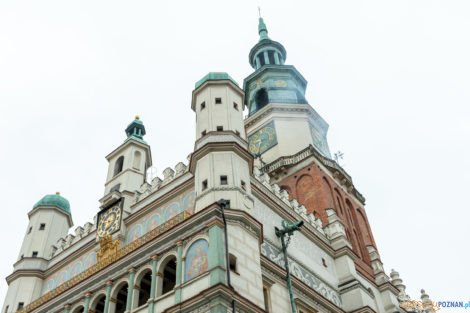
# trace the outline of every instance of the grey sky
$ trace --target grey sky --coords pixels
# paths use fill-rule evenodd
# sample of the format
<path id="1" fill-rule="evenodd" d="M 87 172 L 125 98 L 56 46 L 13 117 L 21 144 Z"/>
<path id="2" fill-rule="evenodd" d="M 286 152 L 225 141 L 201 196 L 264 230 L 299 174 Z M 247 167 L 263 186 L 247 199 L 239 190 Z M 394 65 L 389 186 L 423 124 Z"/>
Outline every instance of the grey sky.
<path id="1" fill-rule="evenodd" d="M 3 278 L 12 272 L 27 225 L 27 213 L 42 196 L 59 191 L 70 201 L 75 227 L 89 221 L 98 209 L 98 200 L 103 194 L 107 163 L 104 157 L 125 140 L 124 129 L 137 113 L 147 128 L 146 141 L 151 145 L 154 164 L 160 172 L 182 160 L 193 150 L 195 117 L 189 106 L 194 83 L 210 71 L 226 71 L 241 84 L 252 71 L 248 63 L 248 53 L 257 40 L 257 1 L 39 1 L 5 0 L 0 2 L 0 131 L 3 141 L 0 157 L 0 187 L 3 217 L 0 221 L 3 255 L 0 261 L 0 298 L 3 303 L 7 285 Z M 330 151 L 344 151 L 343 165 L 366 198 L 366 210 L 387 274 L 393 268 L 399 271 L 412 299 L 419 299 L 419 289 L 425 288 L 433 301 L 453 300 L 470 301 L 468 290 L 470 252 L 468 248 L 470 214 L 467 194 L 470 183 L 470 108 L 470 2 L 453 0 L 337 1 L 271 1 L 262 1 L 262 12 L 271 38 L 282 43 L 287 51 L 286 63 L 295 65 L 308 81 L 307 100 L 330 125 L 329 137 Z"/>

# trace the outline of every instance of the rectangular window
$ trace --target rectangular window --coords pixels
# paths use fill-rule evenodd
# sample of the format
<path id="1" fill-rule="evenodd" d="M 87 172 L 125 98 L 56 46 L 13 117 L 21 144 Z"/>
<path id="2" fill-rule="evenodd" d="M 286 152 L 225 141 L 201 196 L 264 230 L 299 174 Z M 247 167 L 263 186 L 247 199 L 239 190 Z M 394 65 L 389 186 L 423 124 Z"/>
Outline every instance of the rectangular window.
<path id="1" fill-rule="evenodd" d="M 234 102 L 233 103 L 234 110 L 235 108 L 238 112 L 238 104 Z"/>
<path id="2" fill-rule="evenodd" d="M 41 223 L 40 226 L 39 230 L 45 230 L 46 223 L 45 225 L 45 223 Z"/>
<path id="3" fill-rule="evenodd" d="M 244 181 L 242 179 L 241 182 L 241 188 L 244 190 L 246 190 L 246 185 Z"/>
<path id="4" fill-rule="evenodd" d="M 202 191 L 203 191 L 208 188 L 208 184 L 207 180 L 204 180 L 202 183 Z"/>
<path id="5" fill-rule="evenodd" d="M 223 175 L 224 176 L 220 176 L 220 184 L 222 185 L 226 185 L 228 184 L 228 180 L 227 176 Z"/>
<path id="6" fill-rule="evenodd" d="M 33 251 L 32 253 L 32 257 L 34 258 L 38 257 L 38 252 L 37 251 Z"/>
<path id="7" fill-rule="evenodd" d="M 222 103 L 222 99 L 220 98 L 215 98 L 215 104 L 221 104 Z"/>
<path id="8" fill-rule="evenodd" d="M 223 131 L 223 126 L 218 126 L 216 127 L 217 131 Z"/>
<path id="9" fill-rule="evenodd" d="M 23 302 L 19 302 L 18 306 L 18 310 L 22 309 L 24 307 L 24 303 Z"/>
<path id="10" fill-rule="evenodd" d="M 200 109 L 202 112 L 203 108 L 204 110 L 206 105 L 205 102 L 202 102 L 200 106 L 201 107 Z"/>
<path id="11" fill-rule="evenodd" d="M 204 136 L 206 135 L 206 130 L 205 130 L 201 132 L 201 135 Z"/>

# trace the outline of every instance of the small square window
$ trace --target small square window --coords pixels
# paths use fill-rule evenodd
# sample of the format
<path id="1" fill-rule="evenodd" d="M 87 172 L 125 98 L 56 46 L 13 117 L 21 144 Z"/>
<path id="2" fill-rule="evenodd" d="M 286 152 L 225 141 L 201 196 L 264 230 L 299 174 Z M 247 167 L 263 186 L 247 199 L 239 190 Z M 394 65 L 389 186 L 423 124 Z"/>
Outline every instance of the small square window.
<path id="1" fill-rule="evenodd" d="M 324 258 L 322 258 L 322 264 L 326 269 L 328 267 Z"/>
<path id="2" fill-rule="evenodd" d="M 23 302 L 19 302 L 18 306 L 18 310 L 22 309 L 24 307 L 24 303 Z"/>
<path id="3" fill-rule="evenodd" d="M 39 230 L 45 230 L 46 223 L 45 225 L 45 223 L 41 223 L 40 226 Z"/>
<path id="4" fill-rule="evenodd" d="M 240 136 L 240 132 L 236 130 L 235 132 L 237 136 Z"/>
<path id="5" fill-rule="evenodd" d="M 246 190 L 246 184 L 242 179 L 241 181 L 241 188 L 244 190 Z"/>
<path id="6" fill-rule="evenodd" d="M 206 130 L 205 130 L 201 132 L 201 135 L 204 136 L 206 135 Z"/>
<path id="7" fill-rule="evenodd" d="M 204 180 L 202 183 L 202 191 L 203 191 L 208 188 L 208 184 L 207 180 Z"/>
<path id="8" fill-rule="evenodd" d="M 233 105 L 234 109 L 238 111 L 238 104 L 235 102 L 233 102 Z"/>
<path id="9" fill-rule="evenodd" d="M 206 105 L 205 102 L 202 102 L 200 106 L 200 107 L 201 112 L 204 108 L 205 110 Z"/>
<path id="10" fill-rule="evenodd" d="M 215 104 L 221 104 L 222 103 L 222 99 L 220 98 L 215 98 Z"/>
<path id="11" fill-rule="evenodd" d="M 219 131 L 223 131 L 223 126 L 217 126 L 216 130 Z"/>
<path id="12" fill-rule="evenodd" d="M 220 176 L 220 184 L 223 185 L 227 185 L 228 183 L 228 181 L 227 176 Z"/>
<path id="13" fill-rule="evenodd" d="M 32 253 L 32 257 L 34 258 L 38 257 L 38 252 L 37 251 L 33 251 Z"/>

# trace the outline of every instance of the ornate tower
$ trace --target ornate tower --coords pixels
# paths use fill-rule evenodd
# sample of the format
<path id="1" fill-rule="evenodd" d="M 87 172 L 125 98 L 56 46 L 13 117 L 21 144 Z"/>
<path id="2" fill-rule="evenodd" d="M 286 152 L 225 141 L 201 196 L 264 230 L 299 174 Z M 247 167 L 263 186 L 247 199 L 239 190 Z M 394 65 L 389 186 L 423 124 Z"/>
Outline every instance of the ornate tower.
<path id="1" fill-rule="evenodd" d="M 243 122 L 244 94 L 233 79 L 226 73 L 210 73 L 197 82 L 192 97 L 192 108 L 196 115 L 196 134 L 195 151 L 192 156 L 191 163 L 191 171 L 195 174 L 196 212 L 223 198 L 230 201 L 230 205 L 239 209 L 251 209 L 254 203 L 247 197 L 250 193 L 250 174 L 252 170 L 252 157 L 247 151 L 247 145 Z"/>
<path id="2" fill-rule="evenodd" d="M 69 202 L 58 193 L 47 195 L 36 203 L 28 214 L 29 222 L 19 255 L 18 261 L 14 265 L 14 270 L 12 274 L 7 277 L 8 289 L 4 307 L 8 306 L 12 312 L 40 296 L 43 282 L 42 278 L 42 272 L 46 268 L 52 252 L 52 246 L 61 238 L 66 236 L 70 227 L 74 226 L 73 225 Z"/>
<path id="3" fill-rule="evenodd" d="M 353 262 L 357 271 L 371 280 L 382 284 L 384 275 L 380 259 L 364 209 L 365 199 L 356 189 L 352 182 L 352 178 L 331 158 L 326 138 L 328 125 L 323 119 L 308 103 L 304 96 L 307 82 L 293 65 L 284 65 L 286 54 L 284 47 L 267 36 L 267 29 L 261 17 L 258 26 L 260 41 L 250 50 L 249 61 L 255 71 L 244 80 L 244 88 L 246 95 L 245 103 L 249 108 L 249 117 L 245 120 L 250 152 L 258 158 L 263 172 L 268 173 L 273 181 L 279 184 L 280 188 L 289 192 L 289 196 L 305 206 L 308 212 L 321 219 L 323 227 L 331 225 L 332 221 L 343 226 L 348 243 L 357 257 Z M 351 279 L 348 274 L 341 279 Z M 337 216 L 336 220 L 331 218 Z"/>
<path id="4" fill-rule="evenodd" d="M 286 57 L 286 50 L 280 43 L 272 40 L 267 35 L 268 31 L 263 19 L 259 17 L 259 41 L 251 50 L 249 54 L 249 63 L 256 70 L 244 80 L 244 89 L 246 94 L 245 103 L 249 109 L 249 116 L 245 123 L 250 144 L 249 149 L 253 155 L 262 157 L 263 162 L 269 163 L 283 156 L 292 155 L 312 144 L 323 156 L 330 157 L 330 154 L 326 138 L 328 125 L 314 109 L 310 106 L 305 98 L 305 91 L 307 82 L 294 66 L 284 64 Z M 299 136 L 299 134 L 310 134 L 307 136 Z"/>
<path id="5" fill-rule="evenodd" d="M 135 192 L 145 181 L 147 168 L 152 165 L 151 153 L 150 146 L 142 139 L 146 133 L 144 125 L 137 115 L 135 120 L 128 125 L 125 131 L 128 138 L 121 145 L 109 154 L 106 158 L 109 163 L 107 177 L 105 185 L 105 195 L 100 201 L 104 207 L 113 202 L 121 197 L 128 199 L 134 196 Z M 124 211 L 127 211 L 130 205 L 130 201 L 124 201 Z"/>

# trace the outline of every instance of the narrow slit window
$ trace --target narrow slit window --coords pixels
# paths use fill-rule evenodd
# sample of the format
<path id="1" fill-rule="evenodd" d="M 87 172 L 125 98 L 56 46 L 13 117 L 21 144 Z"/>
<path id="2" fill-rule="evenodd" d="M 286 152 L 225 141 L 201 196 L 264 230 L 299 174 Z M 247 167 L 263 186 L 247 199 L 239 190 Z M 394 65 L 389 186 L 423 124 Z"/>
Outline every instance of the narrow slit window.
<path id="1" fill-rule="evenodd" d="M 40 226 L 39 230 L 45 230 L 46 223 L 45 225 L 45 223 L 41 223 Z"/>
<path id="2" fill-rule="evenodd" d="M 220 98 L 215 98 L 215 104 L 222 104 L 222 99 Z"/>
<path id="3" fill-rule="evenodd" d="M 206 180 L 205 179 L 202 183 L 202 189 L 203 191 L 207 189 L 208 187 L 208 181 Z"/>
<path id="4" fill-rule="evenodd" d="M 200 106 L 200 107 L 201 112 L 204 108 L 205 110 L 206 105 L 205 102 L 202 102 Z"/>
<path id="5" fill-rule="evenodd" d="M 235 132 L 237 136 L 240 136 L 240 132 L 236 130 Z"/>
<path id="6" fill-rule="evenodd" d="M 201 132 L 201 135 L 204 136 L 206 135 L 206 130 L 205 130 Z"/>
<path id="7" fill-rule="evenodd" d="M 246 184 L 242 179 L 241 181 L 241 188 L 244 190 L 246 190 Z"/>
<path id="8" fill-rule="evenodd" d="M 230 271 L 232 271 L 236 273 L 237 273 L 236 266 L 237 263 L 237 259 L 233 254 L 229 254 L 229 265 Z"/>
<path id="9" fill-rule="evenodd" d="M 223 131 L 223 126 L 217 126 L 216 130 L 217 128 L 217 131 Z"/>
<path id="10" fill-rule="evenodd" d="M 238 111 L 238 104 L 235 102 L 233 102 L 233 105 L 234 109 Z"/>
<path id="11" fill-rule="evenodd" d="M 32 230 L 32 227 L 29 227 L 28 232 L 28 234 L 30 234 Z"/>

